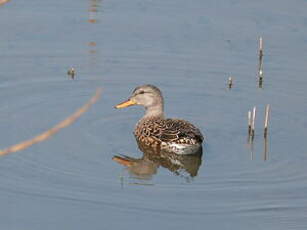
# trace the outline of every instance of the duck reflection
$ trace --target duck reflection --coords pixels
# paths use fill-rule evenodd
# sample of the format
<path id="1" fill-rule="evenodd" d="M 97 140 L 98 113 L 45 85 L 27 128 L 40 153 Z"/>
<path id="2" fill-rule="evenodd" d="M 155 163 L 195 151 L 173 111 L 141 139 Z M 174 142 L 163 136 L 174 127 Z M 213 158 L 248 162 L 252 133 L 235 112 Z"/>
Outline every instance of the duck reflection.
<path id="1" fill-rule="evenodd" d="M 192 154 L 184 155 L 180 155 L 173 152 L 162 150 L 160 148 L 148 146 L 138 142 L 139 149 L 143 152 L 143 156 L 140 158 L 135 158 L 124 155 L 115 155 L 112 159 L 118 163 L 126 167 L 130 174 L 134 176 L 135 178 L 148 180 L 152 178 L 152 176 L 156 174 L 160 166 L 166 168 L 170 171 L 179 176 L 183 177 L 187 179 L 197 176 L 198 171 L 200 166 L 202 162 L 202 149 L 199 149 L 196 153 Z"/>

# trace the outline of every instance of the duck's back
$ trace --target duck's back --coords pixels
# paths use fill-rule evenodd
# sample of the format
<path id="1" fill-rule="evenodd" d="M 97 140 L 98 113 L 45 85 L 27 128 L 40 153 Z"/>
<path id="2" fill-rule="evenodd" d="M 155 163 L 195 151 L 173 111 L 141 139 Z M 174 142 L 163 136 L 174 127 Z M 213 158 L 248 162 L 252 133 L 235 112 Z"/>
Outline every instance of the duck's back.
<path id="1" fill-rule="evenodd" d="M 204 139 L 199 129 L 189 122 L 184 120 L 178 119 L 173 119 L 151 118 L 147 118 L 139 121 L 136 126 L 134 133 L 136 137 L 139 141 L 144 142 L 148 144 L 158 144 L 179 145 L 186 146 L 197 145 L 201 145 Z"/>

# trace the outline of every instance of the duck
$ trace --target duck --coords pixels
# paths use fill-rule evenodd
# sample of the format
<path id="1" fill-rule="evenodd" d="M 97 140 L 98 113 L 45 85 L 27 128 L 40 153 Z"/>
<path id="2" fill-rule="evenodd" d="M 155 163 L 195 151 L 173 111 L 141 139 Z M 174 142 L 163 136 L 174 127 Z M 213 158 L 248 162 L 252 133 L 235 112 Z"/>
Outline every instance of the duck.
<path id="1" fill-rule="evenodd" d="M 136 87 L 129 98 L 125 101 L 116 105 L 115 108 L 120 109 L 135 105 L 139 105 L 145 107 L 145 114 L 137 123 L 134 130 L 134 135 L 137 141 L 138 142 L 151 147 L 158 148 L 164 151 L 169 151 L 178 154 L 191 154 L 199 152 L 202 148 L 202 144 L 204 140 L 204 137 L 199 129 L 188 121 L 175 118 L 166 118 L 164 112 L 164 99 L 161 90 L 157 87 L 151 84 L 147 84 Z"/>

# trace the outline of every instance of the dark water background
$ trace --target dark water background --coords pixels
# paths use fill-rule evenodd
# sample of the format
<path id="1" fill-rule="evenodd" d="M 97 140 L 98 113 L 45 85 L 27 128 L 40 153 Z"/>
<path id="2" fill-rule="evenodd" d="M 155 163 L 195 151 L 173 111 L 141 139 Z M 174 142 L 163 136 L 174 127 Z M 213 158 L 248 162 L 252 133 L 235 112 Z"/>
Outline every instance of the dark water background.
<path id="1" fill-rule="evenodd" d="M 29 138 L 49 128 L 70 114 L 90 98 L 97 87 L 103 87 L 102 99 L 75 124 L 63 130 L 53 138 L 23 151 L 2 157 L 0 161 L 0 229 L 141 229 L 271 229 L 306 229 L 307 223 L 307 138 L 307 74 L 307 2 L 302 0 L 261 1 L 167 0 L 68 0 L 64 1 L 12 0 L 0 6 L 0 107 L 1 149 Z M 115 110 L 113 106 L 128 97 L 134 87 L 146 83 L 156 84 L 163 91 L 166 102 L 166 112 L 169 117 L 180 117 L 193 122 L 205 133 L 207 140 L 198 176 L 188 180 L 161 167 L 151 180 L 144 181 L 134 178 L 123 167 L 111 160 L 114 154 L 125 154 L 137 158 L 142 156 L 135 142 L 132 132 L 134 125 L 143 113 L 142 108 L 134 107 L 123 110 Z M 264 88 L 258 89 L 256 76 L 258 39 L 260 35 L 264 40 Z M 253 148 L 247 144 L 247 111 L 257 105 L 256 135 Z M 264 109 L 266 104 L 270 104 L 272 108 L 268 144 L 268 158 L 265 162 L 263 158 L 264 147 L 263 130 Z M 77 70 L 76 80 L 69 80 L 67 70 L 72 66 Z M 226 81 L 231 74 L 234 78 L 234 88 L 227 90 Z"/>

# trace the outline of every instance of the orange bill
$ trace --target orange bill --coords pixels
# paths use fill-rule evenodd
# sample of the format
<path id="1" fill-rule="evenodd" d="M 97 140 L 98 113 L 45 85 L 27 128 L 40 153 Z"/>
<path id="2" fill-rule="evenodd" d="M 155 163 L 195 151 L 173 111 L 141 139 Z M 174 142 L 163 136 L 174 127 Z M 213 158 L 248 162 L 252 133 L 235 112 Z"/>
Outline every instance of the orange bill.
<path id="1" fill-rule="evenodd" d="M 120 109 L 118 108 L 123 108 L 137 104 L 136 103 L 136 102 L 132 100 L 128 99 L 128 100 L 121 103 L 115 106 L 115 108 Z"/>
<path id="2" fill-rule="evenodd" d="M 127 167 L 132 166 L 132 161 L 131 161 L 128 159 L 118 156 L 115 156 L 111 159 L 118 163 L 122 165 L 127 166 Z"/>

